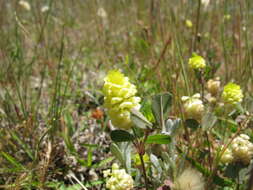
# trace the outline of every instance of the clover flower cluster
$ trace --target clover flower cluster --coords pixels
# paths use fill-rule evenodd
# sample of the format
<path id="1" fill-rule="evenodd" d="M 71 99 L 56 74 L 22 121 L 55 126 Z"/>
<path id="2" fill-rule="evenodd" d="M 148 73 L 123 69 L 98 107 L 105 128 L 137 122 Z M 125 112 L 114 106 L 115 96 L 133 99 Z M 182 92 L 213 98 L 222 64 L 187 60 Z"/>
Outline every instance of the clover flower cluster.
<path id="1" fill-rule="evenodd" d="M 214 96 L 218 94 L 220 87 L 221 81 L 220 83 L 220 78 L 218 77 L 214 78 L 216 79 L 212 79 L 208 80 L 207 85 L 207 89 L 209 93 Z"/>
<path id="2" fill-rule="evenodd" d="M 233 160 L 234 159 L 232 150 L 229 148 L 227 148 L 224 153 L 223 153 L 221 158 L 221 162 L 225 164 L 227 163 L 231 163 Z M 221 148 L 223 151 L 224 146 L 222 146 Z"/>
<path id="3" fill-rule="evenodd" d="M 224 85 L 224 89 L 222 94 L 222 98 L 225 103 L 232 104 L 232 105 L 242 102 L 243 96 L 242 90 L 241 90 L 240 86 L 233 83 L 228 83 L 225 87 Z"/>
<path id="4" fill-rule="evenodd" d="M 190 68 L 200 70 L 205 68 L 206 67 L 206 63 L 204 58 L 196 54 L 192 54 L 194 55 L 189 59 L 188 65 L 189 63 Z"/>
<path id="5" fill-rule="evenodd" d="M 107 170 L 103 171 L 104 177 L 108 178 L 107 179 L 106 182 L 106 188 L 108 188 L 110 190 L 129 190 L 133 189 L 134 183 L 132 176 L 126 173 L 125 169 L 119 169 L 119 168 L 118 164 L 114 163 L 112 166 L 112 170 Z"/>
<path id="6" fill-rule="evenodd" d="M 203 176 L 197 171 L 193 169 L 189 168 L 185 170 L 184 170 L 182 174 L 176 179 L 172 187 L 172 190 L 187 190 L 185 189 L 192 190 L 204 190 L 204 185 L 205 187 Z"/>
<path id="7" fill-rule="evenodd" d="M 241 135 L 235 138 L 232 143 L 230 147 L 226 149 L 226 150 L 223 155 L 222 154 L 221 161 L 224 163 L 230 163 L 234 161 L 240 161 L 244 163 L 244 164 L 248 164 L 250 162 L 251 158 L 253 155 L 253 144 L 248 140 L 250 139 L 248 135 L 244 134 L 241 134 Z"/>
<path id="8" fill-rule="evenodd" d="M 108 109 L 108 114 L 114 126 L 123 129 L 127 129 L 131 128 L 132 124 L 131 120 L 130 119 L 130 112 L 132 108 L 134 108 L 138 110 L 140 108 L 140 104 L 139 103 L 141 99 L 140 98 L 135 96 L 137 92 L 136 86 L 130 83 L 128 77 L 125 77 L 121 72 L 116 70 L 113 70 L 108 73 L 104 80 L 105 84 L 104 82 L 103 92 L 105 96 L 104 99 L 104 107 Z"/>
<path id="9" fill-rule="evenodd" d="M 192 118 L 198 120 L 200 119 L 204 111 L 204 106 L 202 100 L 200 98 L 200 94 L 198 93 L 192 96 L 193 97 L 184 96 L 180 99 L 185 103 L 183 105 L 186 115 L 188 118 Z"/>

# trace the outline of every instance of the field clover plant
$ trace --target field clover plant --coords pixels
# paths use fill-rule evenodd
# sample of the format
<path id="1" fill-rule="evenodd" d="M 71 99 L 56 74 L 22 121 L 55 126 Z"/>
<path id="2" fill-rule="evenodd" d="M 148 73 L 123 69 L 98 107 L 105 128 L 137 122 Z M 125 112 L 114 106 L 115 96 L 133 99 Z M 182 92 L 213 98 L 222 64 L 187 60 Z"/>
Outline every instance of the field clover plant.
<path id="1" fill-rule="evenodd" d="M 113 70 L 108 73 L 104 80 L 103 92 L 104 94 L 104 106 L 113 125 L 113 129 L 110 134 L 112 140 L 111 151 L 125 169 L 121 170 L 114 164 L 111 172 L 107 170 L 104 173 L 107 178 L 106 187 L 109 189 L 120 189 L 123 178 L 117 179 L 118 171 L 122 172 L 118 176 L 124 176 L 130 182 L 125 188 L 133 188 L 132 176 L 136 178 L 134 184 L 140 186 L 141 177 L 143 177 L 146 190 L 155 187 L 163 188 L 168 187 L 173 190 L 179 190 L 184 189 L 190 185 L 191 189 L 203 190 L 210 180 L 215 183 L 231 186 L 233 182 L 223 177 L 218 175 L 219 167 L 235 167 L 239 164 L 248 165 L 253 154 L 253 146 L 248 135 L 239 132 L 248 128 L 247 123 L 239 127 L 237 131 L 232 130 L 228 134 L 232 136 L 231 138 L 223 141 L 213 134 L 223 133 L 227 129 L 217 128 L 217 125 L 222 124 L 226 121 L 223 117 L 228 117 L 224 108 L 219 105 L 224 104 L 234 104 L 241 103 L 243 99 L 243 95 L 239 85 L 230 83 L 224 87 L 224 91 L 220 93 L 221 83 L 219 76 L 206 82 L 204 76 L 198 81 L 202 84 L 201 93 L 196 93 L 192 96 L 181 96 L 183 118 L 169 117 L 173 108 L 173 98 L 172 94 L 167 92 L 151 96 L 151 103 L 141 102 L 141 98 L 136 96 L 137 92 L 136 86 L 130 83 L 129 78 L 125 76 L 118 70 Z M 183 154 L 187 149 L 191 152 L 197 144 L 208 151 L 203 161 L 195 161 L 190 154 Z M 205 68 L 206 64 L 204 58 L 195 54 L 189 61 L 189 65 L 193 68 L 199 70 Z M 198 171 L 193 169 L 177 170 L 178 162 L 184 162 L 183 160 L 190 162 L 192 166 L 196 166 Z M 184 134 L 189 147 L 182 145 L 177 141 L 179 131 Z M 204 166 L 204 160 L 213 164 L 212 169 Z M 229 116 L 234 113 L 243 112 L 234 108 Z M 211 109 L 215 110 L 220 109 L 220 112 L 210 112 Z M 134 148 L 137 154 L 132 154 L 132 148 Z M 208 130 L 216 131 L 211 135 Z M 197 137 L 203 134 L 203 139 Z M 211 145 L 206 147 L 206 142 Z M 210 101 L 210 99 L 215 99 L 215 101 Z M 216 141 L 210 140 L 217 139 Z"/>

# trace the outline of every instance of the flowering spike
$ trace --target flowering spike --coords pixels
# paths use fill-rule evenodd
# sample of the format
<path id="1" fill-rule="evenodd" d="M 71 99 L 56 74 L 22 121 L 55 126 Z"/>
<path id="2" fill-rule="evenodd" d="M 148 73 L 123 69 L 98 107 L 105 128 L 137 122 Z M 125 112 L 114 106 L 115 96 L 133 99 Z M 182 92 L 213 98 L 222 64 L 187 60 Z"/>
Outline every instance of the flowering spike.
<path id="1" fill-rule="evenodd" d="M 141 99 L 140 98 L 135 96 L 137 92 L 136 86 L 130 83 L 128 77 L 125 77 L 120 71 L 116 70 L 113 70 L 108 73 L 104 80 L 105 84 L 104 82 L 103 92 L 105 96 L 104 99 L 104 107 L 108 109 L 108 114 L 114 126 L 123 129 L 127 129 L 131 128 L 132 124 L 131 120 L 130 119 L 130 111 L 133 107 L 134 108 L 138 110 L 140 108 L 140 104 L 139 103 Z"/>

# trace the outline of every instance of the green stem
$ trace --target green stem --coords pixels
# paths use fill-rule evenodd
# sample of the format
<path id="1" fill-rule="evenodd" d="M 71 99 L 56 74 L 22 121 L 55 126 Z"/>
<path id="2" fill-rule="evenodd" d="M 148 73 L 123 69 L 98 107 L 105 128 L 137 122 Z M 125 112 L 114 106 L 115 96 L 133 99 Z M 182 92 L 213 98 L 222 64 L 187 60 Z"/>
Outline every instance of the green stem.
<path id="1" fill-rule="evenodd" d="M 196 22 L 195 34 L 193 48 L 194 53 L 196 50 L 197 41 L 198 37 L 199 24 L 200 16 L 201 1 L 202 0 L 199 0 L 198 3 L 197 15 Z"/>
<path id="2" fill-rule="evenodd" d="M 148 190 L 148 182 L 146 173 L 145 164 L 143 159 L 143 155 L 139 153 L 139 156 L 141 161 L 142 169 L 144 177 L 145 184 L 146 190 Z"/>

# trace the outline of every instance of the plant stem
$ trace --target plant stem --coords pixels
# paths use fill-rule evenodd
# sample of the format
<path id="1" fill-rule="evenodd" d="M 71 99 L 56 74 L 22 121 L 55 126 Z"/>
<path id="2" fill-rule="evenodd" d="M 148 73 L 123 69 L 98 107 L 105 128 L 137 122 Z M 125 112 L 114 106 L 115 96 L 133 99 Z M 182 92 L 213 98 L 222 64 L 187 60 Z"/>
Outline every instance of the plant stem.
<path id="1" fill-rule="evenodd" d="M 201 77 L 200 75 L 201 79 L 201 99 L 203 103 L 204 101 L 204 76 L 203 78 L 204 73 L 202 71 L 201 73 Z"/>
<path id="2" fill-rule="evenodd" d="M 139 153 L 139 155 L 141 162 L 143 172 L 145 184 L 146 190 L 148 190 L 148 182 L 146 172 L 145 165 L 143 159 L 143 155 Z"/>
<path id="3" fill-rule="evenodd" d="M 193 50 L 195 53 L 196 49 L 197 42 L 198 36 L 199 25 L 200 15 L 201 1 L 202 0 L 199 0 L 198 3 L 197 15 L 196 22 L 195 34 L 194 39 Z"/>

